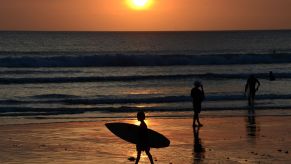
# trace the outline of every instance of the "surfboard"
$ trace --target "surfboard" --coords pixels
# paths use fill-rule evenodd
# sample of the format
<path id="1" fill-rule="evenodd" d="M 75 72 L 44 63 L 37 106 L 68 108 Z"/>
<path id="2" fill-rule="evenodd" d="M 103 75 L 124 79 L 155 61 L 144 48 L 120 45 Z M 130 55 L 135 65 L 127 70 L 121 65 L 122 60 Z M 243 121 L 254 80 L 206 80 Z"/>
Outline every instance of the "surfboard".
<path id="1" fill-rule="evenodd" d="M 124 140 L 128 142 L 133 144 L 137 144 L 138 140 L 138 132 L 139 126 L 133 124 L 123 123 L 106 123 L 105 126 L 114 134 Z M 170 144 L 170 140 L 168 139 L 163 135 L 153 130 L 149 129 L 146 130 L 148 130 L 148 134 L 150 147 L 155 148 L 161 148 L 168 147 Z"/>

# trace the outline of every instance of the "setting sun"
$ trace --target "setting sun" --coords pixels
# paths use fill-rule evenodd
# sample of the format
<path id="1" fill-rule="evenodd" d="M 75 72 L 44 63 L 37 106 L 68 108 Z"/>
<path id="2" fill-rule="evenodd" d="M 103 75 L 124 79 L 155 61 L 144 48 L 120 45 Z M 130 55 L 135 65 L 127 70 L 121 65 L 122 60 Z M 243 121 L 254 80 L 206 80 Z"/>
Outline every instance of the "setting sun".
<path id="1" fill-rule="evenodd" d="M 153 0 L 127 0 L 128 5 L 133 9 L 140 10 L 144 10 L 149 9 L 152 4 Z"/>

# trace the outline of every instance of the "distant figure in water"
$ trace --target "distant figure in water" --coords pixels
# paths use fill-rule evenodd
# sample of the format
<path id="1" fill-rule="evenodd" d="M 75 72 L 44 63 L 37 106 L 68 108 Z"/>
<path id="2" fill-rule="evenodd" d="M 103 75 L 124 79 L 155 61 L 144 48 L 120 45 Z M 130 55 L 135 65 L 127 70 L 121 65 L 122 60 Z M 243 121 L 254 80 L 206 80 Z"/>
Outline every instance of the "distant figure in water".
<path id="1" fill-rule="evenodd" d="M 201 106 L 202 102 L 204 99 L 205 98 L 203 86 L 199 81 L 195 81 L 194 84 L 194 88 L 192 88 L 191 93 L 191 94 L 193 105 L 194 114 L 193 119 L 193 125 L 192 125 L 193 127 L 197 126 L 196 123 L 197 120 L 198 126 L 200 126 L 201 128 L 202 125 L 199 120 L 199 115 L 201 111 Z"/>
<path id="2" fill-rule="evenodd" d="M 274 48 L 273 53 L 274 54 L 276 54 L 276 50 Z"/>
<path id="3" fill-rule="evenodd" d="M 276 80 L 276 79 L 272 71 L 270 71 L 269 74 L 269 80 L 272 81 Z"/>
<path id="4" fill-rule="evenodd" d="M 134 163 L 138 164 L 139 160 L 140 160 L 141 152 L 144 151 L 145 151 L 151 163 L 151 164 L 155 163 L 153 161 L 152 155 L 150 153 L 149 136 L 148 138 L 147 126 L 145 122 L 144 123 L 145 117 L 145 113 L 142 111 L 141 111 L 137 113 L 137 120 L 141 122 L 139 130 L 138 143 L 136 146 L 137 151 L 137 155 L 136 162 Z"/>
<path id="5" fill-rule="evenodd" d="M 255 95 L 259 88 L 260 87 L 260 83 L 258 79 L 254 77 L 256 76 L 252 75 L 248 78 L 246 85 L 245 86 L 245 94 L 247 94 L 248 98 L 248 104 L 249 106 L 253 106 L 254 105 Z"/>

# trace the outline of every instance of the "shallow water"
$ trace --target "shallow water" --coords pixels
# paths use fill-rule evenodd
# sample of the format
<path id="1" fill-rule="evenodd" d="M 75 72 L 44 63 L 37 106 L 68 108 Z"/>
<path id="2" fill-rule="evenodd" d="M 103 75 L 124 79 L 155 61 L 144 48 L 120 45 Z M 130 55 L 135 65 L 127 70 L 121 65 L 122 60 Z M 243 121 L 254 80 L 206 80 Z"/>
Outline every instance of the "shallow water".
<path id="1" fill-rule="evenodd" d="M 189 94 L 195 80 L 202 81 L 206 94 L 206 100 L 203 104 L 204 110 L 247 109 L 246 98 L 243 93 L 247 77 L 251 74 L 256 75 L 262 84 L 257 94 L 256 109 L 290 109 L 291 74 L 290 69 L 291 58 L 290 53 L 291 48 L 290 31 L 251 31 L 249 32 L 191 32 L 181 33 L 177 32 L 129 33 L 113 33 L 25 32 L 0 32 L 0 116 L 30 116 L 68 114 L 81 114 L 87 112 L 109 112 L 115 117 L 121 112 L 128 112 L 140 110 L 151 111 L 191 111 L 192 106 Z M 273 71 L 277 79 L 276 81 L 268 81 L 268 71 Z"/>

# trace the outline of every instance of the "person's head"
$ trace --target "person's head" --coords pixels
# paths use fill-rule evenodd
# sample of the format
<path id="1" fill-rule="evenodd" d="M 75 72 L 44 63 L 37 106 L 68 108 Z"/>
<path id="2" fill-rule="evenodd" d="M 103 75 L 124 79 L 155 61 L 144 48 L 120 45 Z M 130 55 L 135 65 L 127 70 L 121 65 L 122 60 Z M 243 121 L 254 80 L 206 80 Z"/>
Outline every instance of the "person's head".
<path id="1" fill-rule="evenodd" d="M 194 84 L 195 87 L 200 87 L 201 86 L 201 82 L 199 81 L 195 81 Z"/>
<path id="2" fill-rule="evenodd" d="M 145 113 L 143 111 L 139 111 L 137 114 L 137 117 L 138 121 L 142 121 L 145 120 Z"/>

